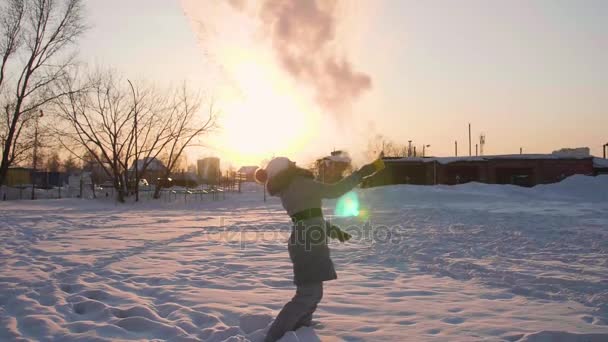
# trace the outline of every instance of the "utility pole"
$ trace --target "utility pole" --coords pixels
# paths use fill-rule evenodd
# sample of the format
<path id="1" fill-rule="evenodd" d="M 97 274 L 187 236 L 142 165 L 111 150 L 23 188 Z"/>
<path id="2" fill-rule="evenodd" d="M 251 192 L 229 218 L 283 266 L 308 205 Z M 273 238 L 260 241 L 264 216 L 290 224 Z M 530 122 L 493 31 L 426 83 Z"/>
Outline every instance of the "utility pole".
<path id="1" fill-rule="evenodd" d="M 412 155 L 412 144 L 411 146 L 412 140 L 408 140 L 408 157 L 411 157 Z"/>
<path id="2" fill-rule="evenodd" d="M 520 155 L 523 154 L 523 147 L 520 147 Z"/>
<path id="3" fill-rule="evenodd" d="M 138 202 L 139 200 L 139 166 L 138 159 L 139 161 L 138 148 L 138 120 L 137 101 L 135 92 L 134 87 L 131 81 L 127 79 L 130 86 L 133 94 L 134 108 L 134 129 L 135 151 L 135 201 Z M 146 161 L 142 161 L 143 164 Z"/>
<path id="4" fill-rule="evenodd" d="M 39 114 L 35 119 L 34 145 L 33 148 L 33 163 L 32 182 L 32 186 L 31 199 L 34 200 L 36 199 L 35 195 L 36 175 L 36 171 L 38 159 L 37 152 L 38 154 L 38 137 L 39 119 L 43 116 L 43 112 L 44 111 L 40 110 Z"/>
<path id="5" fill-rule="evenodd" d="M 457 158 L 458 154 L 458 144 L 456 139 L 455 144 L 455 155 Z"/>
<path id="6" fill-rule="evenodd" d="M 476 156 L 480 155 L 478 153 L 478 144 L 476 144 Z"/>
<path id="7" fill-rule="evenodd" d="M 469 156 L 472 156 L 472 151 L 471 134 L 471 125 L 469 122 L 468 126 L 468 130 L 469 146 Z"/>

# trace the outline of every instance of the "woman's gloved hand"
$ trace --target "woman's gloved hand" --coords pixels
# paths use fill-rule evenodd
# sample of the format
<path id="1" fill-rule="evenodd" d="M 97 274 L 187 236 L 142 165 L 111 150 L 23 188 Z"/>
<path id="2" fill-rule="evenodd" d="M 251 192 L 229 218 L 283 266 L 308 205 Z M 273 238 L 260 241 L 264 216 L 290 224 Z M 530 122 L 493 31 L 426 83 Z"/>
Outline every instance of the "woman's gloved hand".
<path id="1" fill-rule="evenodd" d="M 343 243 L 351 239 L 352 236 L 348 233 L 343 231 L 338 227 L 328 222 L 326 222 L 326 232 L 329 237 L 333 239 L 338 239 L 339 241 Z"/>

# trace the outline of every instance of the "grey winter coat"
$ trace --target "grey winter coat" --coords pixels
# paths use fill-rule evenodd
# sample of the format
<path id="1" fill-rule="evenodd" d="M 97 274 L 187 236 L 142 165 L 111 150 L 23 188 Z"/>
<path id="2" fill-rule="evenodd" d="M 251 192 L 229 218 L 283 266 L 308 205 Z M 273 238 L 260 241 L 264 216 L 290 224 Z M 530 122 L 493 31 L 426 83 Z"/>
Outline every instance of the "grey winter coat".
<path id="1" fill-rule="evenodd" d="M 338 278 L 330 256 L 330 251 L 328 247 L 325 230 L 326 224 L 323 217 L 314 217 L 294 223 L 291 236 L 288 245 L 289 254 L 293 264 L 294 278 L 294 284 L 301 285 L 331 280 Z M 321 208 L 323 199 L 338 198 L 352 189 L 361 182 L 361 176 L 356 172 L 339 182 L 332 184 L 321 183 L 302 175 L 296 175 L 291 180 L 278 194 L 286 211 L 291 216 L 311 208 Z"/>

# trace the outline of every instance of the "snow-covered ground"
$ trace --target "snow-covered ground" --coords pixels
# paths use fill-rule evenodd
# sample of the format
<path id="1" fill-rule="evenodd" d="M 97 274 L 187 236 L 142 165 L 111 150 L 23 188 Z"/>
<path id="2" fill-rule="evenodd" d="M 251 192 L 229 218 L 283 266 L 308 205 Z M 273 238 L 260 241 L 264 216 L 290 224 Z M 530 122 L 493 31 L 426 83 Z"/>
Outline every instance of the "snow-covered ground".
<path id="1" fill-rule="evenodd" d="M 509 186 L 470 184 L 451 187 L 398 186 L 358 190 L 363 214 L 371 224 L 365 224 L 361 218 L 334 218 L 334 222 L 350 229 L 356 240 L 345 244 L 332 243 L 332 251 L 340 279 L 326 283 L 325 296 L 315 316 L 316 325 L 285 336 L 284 341 L 477 341 L 608 341 L 608 176 L 592 177 L 574 176 L 561 183 L 528 189 Z M 261 192 L 251 191 L 240 194 L 228 194 L 226 200 L 214 202 L 155 202 L 121 205 L 105 200 L 80 200 L 76 199 L 0 202 L 0 340 L 81 341 L 111 340 L 234 341 L 258 340 L 276 313 L 292 295 L 291 270 L 285 244 L 289 231 L 289 221 L 275 198 L 263 203 Z M 331 216 L 335 202 L 328 201 L 325 210 Z"/>

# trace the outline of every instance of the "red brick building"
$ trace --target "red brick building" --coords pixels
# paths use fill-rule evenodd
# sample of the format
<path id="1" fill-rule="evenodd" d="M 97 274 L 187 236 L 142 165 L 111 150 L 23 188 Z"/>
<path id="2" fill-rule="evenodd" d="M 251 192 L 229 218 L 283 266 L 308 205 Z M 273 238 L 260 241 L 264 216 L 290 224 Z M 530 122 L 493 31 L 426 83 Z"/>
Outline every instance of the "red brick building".
<path id="1" fill-rule="evenodd" d="M 573 174 L 594 175 L 594 163 L 592 157 L 580 157 L 558 156 L 550 154 L 544 155 L 508 155 L 473 157 L 432 158 L 385 158 L 386 169 L 365 181 L 364 186 L 376 186 L 394 184 L 417 184 L 422 185 L 445 184 L 451 185 L 472 182 L 499 184 L 512 184 L 524 186 L 533 186 L 537 184 L 555 183 Z"/>

